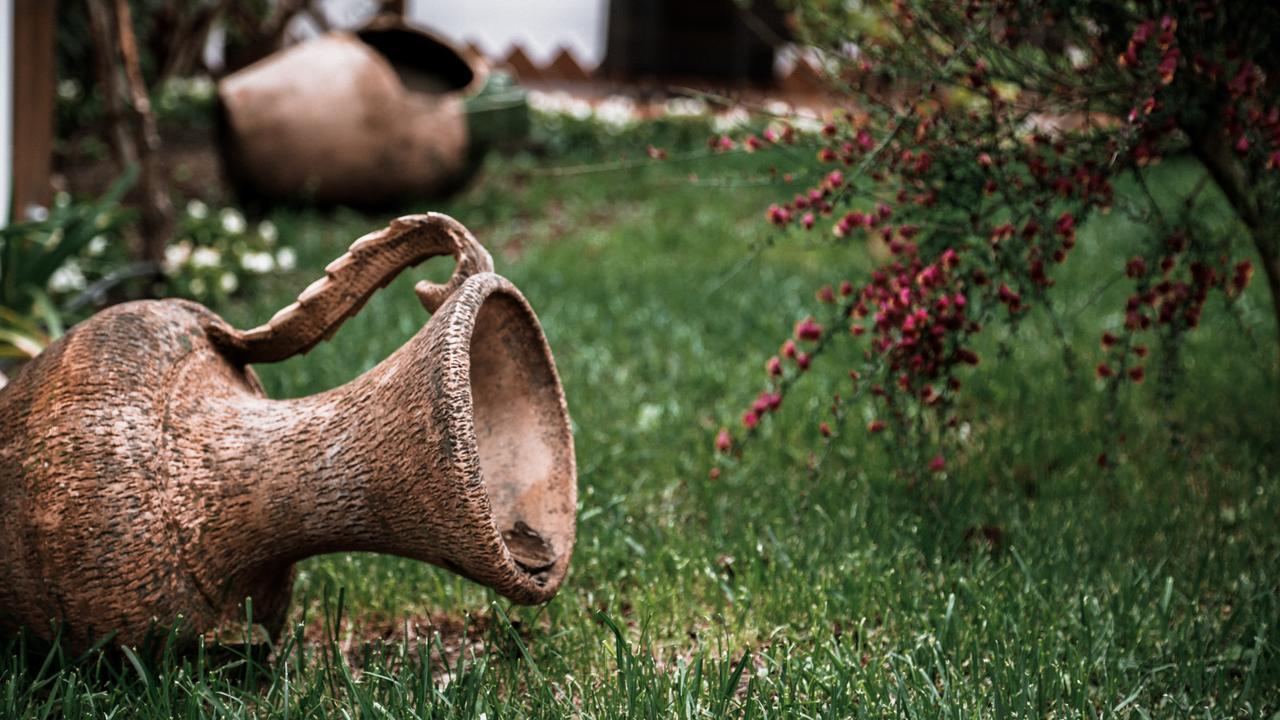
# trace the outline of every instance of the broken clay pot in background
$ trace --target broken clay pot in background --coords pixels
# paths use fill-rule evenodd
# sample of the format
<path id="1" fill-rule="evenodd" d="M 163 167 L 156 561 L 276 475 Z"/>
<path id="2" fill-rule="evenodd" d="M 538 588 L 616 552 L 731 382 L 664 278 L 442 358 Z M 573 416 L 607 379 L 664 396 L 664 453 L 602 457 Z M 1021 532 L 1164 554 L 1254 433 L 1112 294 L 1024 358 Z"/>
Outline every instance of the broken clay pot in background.
<path id="1" fill-rule="evenodd" d="M 497 141 L 527 133 L 528 119 L 524 96 L 502 73 L 491 73 L 483 61 L 422 30 L 395 21 L 377 20 L 354 33 L 331 33 L 284 50 L 222 79 L 218 91 L 222 112 L 221 149 L 225 171 L 242 196 L 269 201 L 299 201 L 367 207 L 385 207 L 440 195 L 460 186 L 473 171 L 483 150 Z"/>

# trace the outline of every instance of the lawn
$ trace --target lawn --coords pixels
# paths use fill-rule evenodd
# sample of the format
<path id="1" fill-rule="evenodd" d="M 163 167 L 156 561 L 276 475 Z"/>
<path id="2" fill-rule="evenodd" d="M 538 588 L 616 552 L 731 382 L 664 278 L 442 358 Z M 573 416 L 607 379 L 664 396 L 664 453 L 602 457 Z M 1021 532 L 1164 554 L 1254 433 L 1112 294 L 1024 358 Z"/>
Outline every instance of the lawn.
<path id="1" fill-rule="evenodd" d="M 1118 211 L 1083 228 L 1080 252 L 1054 289 L 1070 312 L 1059 318 L 1083 369 L 1066 377 L 1061 343 L 1041 312 L 981 350 L 985 360 L 966 377 L 967 440 L 942 476 L 911 484 L 895 473 L 881 441 L 866 434 L 860 411 L 836 428 L 836 443 L 824 444 L 816 428 L 843 376 L 837 355 L 824 356 L 782 409 L 717 479 L 710 479 L 714 437 L 760 390 L 764 362 L 798 319 L 815 310 L 814 288 L 860 274 L 873 262 L 860 251 L 779 239 L 762 220 L 764 207 L 788 189 L 768 171 L 788 158 L 756 155 L 555 170 L 582 158 L 492 158 L 470 190 L 449 201 L 407 209 L 448 212 L 469 226 L 537 310 L 557 361 L 573 419 L 580 476 L 578 542 L 569 577 L 552 603 L 520 608 L 443 570 L 396 558 L 356 554 L 317 557 L 300 565 L 292 628 L 270 657 L 219 647 L 153 662 L 134 656 L 40 657 L 13 646 L 0 660 L 0 715 L 7 717 L 641 717 L 1276 717 L 1280 709 L 1280 456 L 1274 336 L 1265 289 L 1257 282 L 1232 312 L 1214 300 L 1181 355 L 1184 368 L 1172 384 L 1155 378 L 1116 398 L 1093 387 L 1098 333 L 1120 321 L 1125 289 L 1113 280 L 1135 226 Z M 336 386 L 370 369 L 427 320 L 410 287 L 415 279 L 450 270 L 440 259 L 389 284 L 330 341 L 304 357 L 257 369 L 272 396 L 300 396 Z M 299 268 L 218 309 L 241 328 L 259 323 L 287 303 L 354 239 L 390 217 L 280 210 L 270 216 L 299 252 Z M 1196 183 L 1200 170 L 1176 159 L 1153 169 L 1150 181 L 1163 194 Z M 1120 462 L 1104 471 L 1095 460 L 1104 447 Z M 1225 212 L 1211 196 L 1203 212 Z"/>

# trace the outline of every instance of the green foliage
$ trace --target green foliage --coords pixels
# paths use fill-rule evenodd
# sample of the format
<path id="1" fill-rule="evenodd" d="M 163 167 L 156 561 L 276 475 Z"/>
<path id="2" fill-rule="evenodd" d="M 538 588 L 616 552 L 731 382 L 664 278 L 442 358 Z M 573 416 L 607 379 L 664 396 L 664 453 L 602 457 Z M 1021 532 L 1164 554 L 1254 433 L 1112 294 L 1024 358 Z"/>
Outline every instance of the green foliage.
<path id="1" fill-rule="evenodd" d="M 212 128 L 215 123 L 216 87 L 214 80 L 204 74 L 191 77 L 183 77 L 171 78 L 161 84 L 154 94 L 153 105 L 158 123 L 176 128 Z"/>
<path id="2" fill-rule="evenodd" d="M 64 322 L 56 306 L 57 296 L 83 290 L 86 282 L 85 270 L 80 263 L 81 258 L 92 246 L 98 255 L 114 242 L 128 217 L 118 204 L 136 178 L 136 171 L 130 170 L 104 196 L 96 201 L 74 202 L 64 196 L 57 201 L 46 219 L 16 224 L 0 229 L 0 358 L 30 358 L 63 332 Z"/>

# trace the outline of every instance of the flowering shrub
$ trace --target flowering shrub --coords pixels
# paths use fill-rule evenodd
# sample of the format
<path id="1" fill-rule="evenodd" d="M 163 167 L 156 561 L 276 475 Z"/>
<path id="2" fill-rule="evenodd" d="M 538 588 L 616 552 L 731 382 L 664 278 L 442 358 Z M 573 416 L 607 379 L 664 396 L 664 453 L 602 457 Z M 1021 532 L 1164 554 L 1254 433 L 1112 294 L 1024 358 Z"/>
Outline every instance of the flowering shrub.
<path id="1" fill-rule="evenodd" d="M 251 285 L 257 277 L 277 271 L 288 271 L 294 268 L 297 258 L 295 249 L 278 245 L 278 229 L 269 219 L 251 227 L 241 212 L 229 207 L 214 211 L 199 200 L 192 200 L 187 205 L 180 223 L 178 240 L 167 247 L 165 253 L 165 269 L 173 293 L 208 303 L 220 301 Z"/>
<path id="2" fill-rule="evenodd" d="M 862 362 L 848 370 L 855 395 L 869 397 L 876 414 L 865 430 L 916 450 L 902 454 L 912 475 L 945 471 L 947 440 L 958 425 L 953 400 L 962 387 L 962 368 L 981 362 L 969 341 L 991 323 L 1016 324 L 1030 312 L 1043 312 L 1058 321 L 1048 293 L 1058 267 L 1071 260 L 1079 224 L 1116 204 L 1113 182 L 1129 173 L 1145 196 L 1124 210 L 1152 229 L 1151 239 L 1132 248 L 1122 271 L 1131 288 L 1120 327 L 1102 329 L 1092 371 L 1111 388 L 1144 381 L 1152 343 L 1172 353 L 1181 335 L 1197 327 L 1210 296 L 1233 302 L 1250 281 L 1254 266 L 1245 256 L 1250 240 L 1280 309 L 1280 56 L 1271 37 L 1280 25 L 1280 6 L 1215 0 L 1081 3 L 1068 0 L 901 0 L 855 3 L 812 0 L 795 8 L 797 26 L 833 69 L 833 86 L 844 90 L 847 107 L 832 114 L 812 150 L 821 181 L 765 210 L 764 220 L 792 234 L 826 233 L 835 243 L 872 242 L 887 250 L 887 262 L 867 278 L 817 290 L 820 317 L 803 320 L 764 369 L 766 387 L 741 417 L 741 427 L 718 432 L 715 448 L 726 455 L 780 405 L 792 386 L 831 343 L 856 343 Z M 1206 179 L 1171 211 L 1148 192 L 1143 169 L 1171 153 L 1190 154 L 1203 166 Z M 1196 196 L 1207 182 L 1217 183 L 1241 220 L 1236 225 L 1212 226 L 1196 216 Z M 725 151 L 798 141 L 786 124 L 757 137 L 717 137 L 711 142 Z M 1069 370 L 1079 353 L 1062 337 Z M 817 431 L 831 437 L 834 429 L 824 421 Z M 833 418 L 845 416 L 837 397 Z"/>

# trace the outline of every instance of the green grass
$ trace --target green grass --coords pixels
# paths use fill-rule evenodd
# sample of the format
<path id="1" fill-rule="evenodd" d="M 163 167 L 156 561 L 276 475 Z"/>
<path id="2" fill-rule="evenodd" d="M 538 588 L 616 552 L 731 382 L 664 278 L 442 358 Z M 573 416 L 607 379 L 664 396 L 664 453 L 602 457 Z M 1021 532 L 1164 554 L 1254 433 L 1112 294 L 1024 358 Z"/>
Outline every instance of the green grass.
<path id="1" fill-rule="evenodd" d="M 743 456 L 717 480 L 708 479 L 715 430 L 751 400 L 763 379 L 763 363 L 797 319 L 814 310 L 813 288 L 857 274 L 871 262 L 853 250 L 808 249 L 786 240 L 746 263 L 749 247 L 768 238 L 761 211 L 782 189 L 761 181 L 777 158 L 743 157 L 564 176 L 546 174 L 531 160 L 492 161 L 481 181 L 463 196 L 429 208 L 449 212 L 470 226 L 537 310 L 556 357 L 574 421 L 580 476 L 579 534 L 572 569 L 558 597 L 543 607 L 520 608 L 442 570 L 390 557 L 336 554 L 303 562 L 296 589 L 296 626 L 270 659 L 222 651 L 150 662 L 137 657 L 29 658 L 16 647 L 0 658 L 0 717 L 721 717 L 1274 717 L 1280 707 L 1280 506 L 1277 384 L 1269 300 L 1256 282 L 1233 317 L 1215 300 L 1182 355 L 1185 368 L 1170 396 L 1155 379 L 1116 400 L 1092 387 L 1097 333 L 1118 323 L 1124 288 L 1109 284 L 1138 228 L 1117 213 L 1086 226 L 1079 253 L 1055 289 L 1083 369 L 1076 380 L 1065 380 L 1059 344 L 1039 314 L 1010 337 L 995 331 L 967 383 L 964 410 L 971 431 L 943 477 L 913 487 L 902 481 L 856 411 L 828 453 L 815 428 L 842 376 L 839 355 L 826 356 Z M 450 269 L 439 260 L 392 283 L 330 341 L 305 357 L 258 369 L 272 396 L 297 396 L 333 387 L 374 366 L 427 319 L 410 290 L 413 279 Z M 387 219 L 280 211 L 272 217 L 301 252 L 300 268 L 221 311 L 240 327 L 258 323 L 285 304 L 356 237 Z M 1151 179 L 1166 194 L 1195 183 L 1196 167 L 1167 162 Z M 1103 473 L 1094 461 L 1101 447 L 1119 454 L 1119 467 Z"/>

